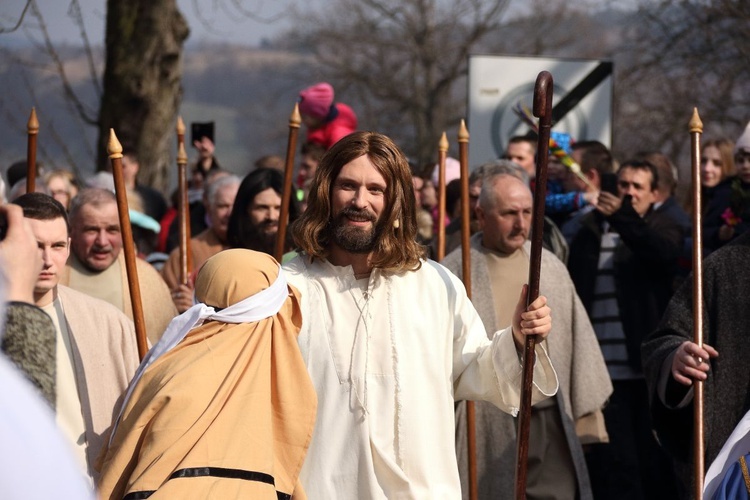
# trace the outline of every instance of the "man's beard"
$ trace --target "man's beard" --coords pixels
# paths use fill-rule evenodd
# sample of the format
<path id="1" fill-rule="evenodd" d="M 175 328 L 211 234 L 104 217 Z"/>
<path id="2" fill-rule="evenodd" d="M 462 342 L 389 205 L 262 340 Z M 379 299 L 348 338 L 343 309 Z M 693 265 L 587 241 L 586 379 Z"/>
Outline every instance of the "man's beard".
<path id="1" fill-rule="evenodd" d="M 266 253 L 273 255 L 275 250 L 277 232 L 268 232 L 268 228 L 274 225 L 278 226 L 278 221 L 267 219 L 256 225 L 250 225 L 245 228 L 245 233 L 242 239 L 242 247 Z"/>
<path id="2" fill-rule="evenodd" d="M 372 251 L 379 236 L 381 231 L 376 226 L 377 219 L 375 215 L 365 209 L 360 210 L 349 207 L 342 210 L 331 222 L 332 228 L 332 241 L 344 250 L 351 253 L 362 254 L 368 253 Z M 346 220 L 365 221 L 370 221 L 372 225 L 370 229 L 349 225 Z"/>

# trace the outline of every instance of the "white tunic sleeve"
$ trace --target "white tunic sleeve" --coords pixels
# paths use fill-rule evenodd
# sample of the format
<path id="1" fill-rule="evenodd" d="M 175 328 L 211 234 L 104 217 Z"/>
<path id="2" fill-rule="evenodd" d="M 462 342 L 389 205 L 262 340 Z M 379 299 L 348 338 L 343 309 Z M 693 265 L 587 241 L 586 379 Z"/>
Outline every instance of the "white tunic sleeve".
<path id="1" fill-rule="evenodd" d="M 466 295 L 463 286 L 459 281 L 457 286 L 458 294 L 456 301 L 456 318 L 454 334 L 454 396 L 456 400 L 484 400 L 492 403 L 502 410 L 516 416 L 519 410 L 523 366 L 514 343 L 511 327 L 496 332 L 491 341 L 487 337 L 484 327 L 476 311 Z M 549 357 L 541 343 L 536 346 L 536 359 L 532 390 L 532 405 L 555 394 L 558 389 L 558 379 Z"/>

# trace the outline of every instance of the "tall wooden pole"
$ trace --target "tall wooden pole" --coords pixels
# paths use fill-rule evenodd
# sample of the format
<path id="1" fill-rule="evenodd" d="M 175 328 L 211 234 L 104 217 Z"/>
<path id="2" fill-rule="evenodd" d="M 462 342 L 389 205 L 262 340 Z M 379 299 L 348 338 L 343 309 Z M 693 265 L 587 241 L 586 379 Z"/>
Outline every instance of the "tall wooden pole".
<path id="1" fill-rule="evenodd" d="M 35 192 L 36 172 L 37 139 L 39 128 L 39 124 L 34 106 L 32 109 L 27 125 L 27 165 L 26 188 L 26 192 L 29 193 Z"/>
<path id="2" fill-rule="evenodd" d="M 472 296 L 471 271 L 470 238 L 471 234 L 470 221 L 471 211 L 475 208 L 470 205 L 468 151 L 469 133 L 463 118 L 460 123 L 458 135 L 461 191 L 461 236 L 462 248 L 462 271 L 463 281 L 469 300 Z M 473 401 L 466 401 L 467 433 L 469 480 L 469 500 L 478 500 L 476 428 L 475 406 Z"/>
<path id="3" fill-rule="evenodd" d="M 190 218 L 188 192 L 187 177 L 187 167 L 188 159 L 185 148 L 185 126 L 181 117 L 178 117 L 176 128 L 178 147 L 177 159 L 178 173 L 178 210 L 179 232 L 179 280 L 181 285 L 188 285 L 190 275 L 193 269 L 192 254 L 190 247 Z"/>
<path id="4" fill-rule="evenodd" d="M 693 192 L 692 236 L 693 240 L 692 256 L 693 264 L 693 327 L 694 343 L 703 348 L 703 294 L 702 271 L 702 209 L 700 164 L 701 150 L 700 141 L 703 130 L 703 124 L 695 107 L 689 125 L 691 144 L 691 157 Z M 694 499 L 701 499 L 703 494 L 705 466 L 704 461 L 704 382 L 697 379 L 694 383 L 693 415 L 694 419 L 693 434 L 694 487 Z"/>
<path id="5" fill-rule="evenodd" d="M 534 87 L 533 110 L 534 116 L 539 118 L 538 143 L 532 226 L 531 231 L 531 247 L 527 301 L 527 308 L 539 295 L 539 289 L 546 187 L 550 131 L 551 132 L 553 80 L 550 72 L 542 71 L 538 76 Z M 531 413 L 531 403 L 536 336 L 527 336 L 524 347 L 522 387 L 518 425 L 515 495 L 516 500 L 526 499 L 527 468 Z"/>
<path id="6" fill-rule="evenodd" d="M 437 230 L 437 252 L 436 259 L 439 263 L 445 257 L 446 241 L 445 225 L 446 209 L 446 165 L 447 153 L 449 148 L 449 144 L 446 133 L 443 132 L 438 145 L 439 158 L 438 163 L 438 180 L 437 193 L 438 203 Z"/>
<path id="7" fill-rule="evenodd" d="M 280 264 L 285 250 L 286 234 L 288 225 L 289 211 L 291 200 L 292 183 L 294 167 L 294 160 L 298 134 L 301 123 L 301 117 L 299 111 L 299 107 L 296 102 L 289 120 L 289 131 L 284 178 L 284 189 L 282 195 L 282 200 L 274 256 Z"/>
<path id="8" fill-rule="evenodd" d="M 142 360 L 148 351 L 147 339 L 142 302 L 136 264 L 136 255 L 129 215 L 126 189 L 122 169 L 122 147 L 115 134 L 114 130 L 110 128 L 110 135 L 107 149 L 112 167 L 116 196 L 128 282 L 133 310 L 133 319 L 135 327 L 137 345 L 140 359 Z"/>

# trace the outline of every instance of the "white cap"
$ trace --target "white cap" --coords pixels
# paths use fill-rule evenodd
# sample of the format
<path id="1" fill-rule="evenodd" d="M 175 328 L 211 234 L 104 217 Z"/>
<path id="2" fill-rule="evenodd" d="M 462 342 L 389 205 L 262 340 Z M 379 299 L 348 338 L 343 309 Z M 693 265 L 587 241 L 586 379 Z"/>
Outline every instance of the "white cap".
<path id="1" fill-rule="evenodd" d="M 742 151 L 750 152 L 750 124 L 749 122 L 744 131 L 741 135 L 736 142 L 734 152 L 735 154 Z"/>

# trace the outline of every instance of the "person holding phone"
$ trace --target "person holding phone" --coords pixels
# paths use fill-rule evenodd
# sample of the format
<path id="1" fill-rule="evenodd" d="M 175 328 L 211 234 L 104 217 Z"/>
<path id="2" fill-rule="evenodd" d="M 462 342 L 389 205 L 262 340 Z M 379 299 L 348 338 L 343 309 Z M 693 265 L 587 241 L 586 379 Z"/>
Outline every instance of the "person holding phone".
<path id="1" fill-rule="evenodd" d="M 632 160 L 623 163 L 617 173 L 617 195 L 601 190 L 596 208 L 581 218 L 579 231 L 575 234 L 570 247 L 569 270 L 577 291 L 589 315 L 602 349 L 614 389 L 610 402 L 603 412 L 611 443 L 592 445 L 587 460 L 595 498 L 658 498 L 677 498 L 676 481 L 668 457 L 659 447 L 651 432 L 646 385 L 641 365 L 640 346 L 645 336 L 655 329 L 672 295 L 672 284 L 677 271 L 677 260 L 682 248 L 683 232 L 678 223 L 666 213 L 654 210 L 659 176 L 655 165 L 645 160 Z"/>

